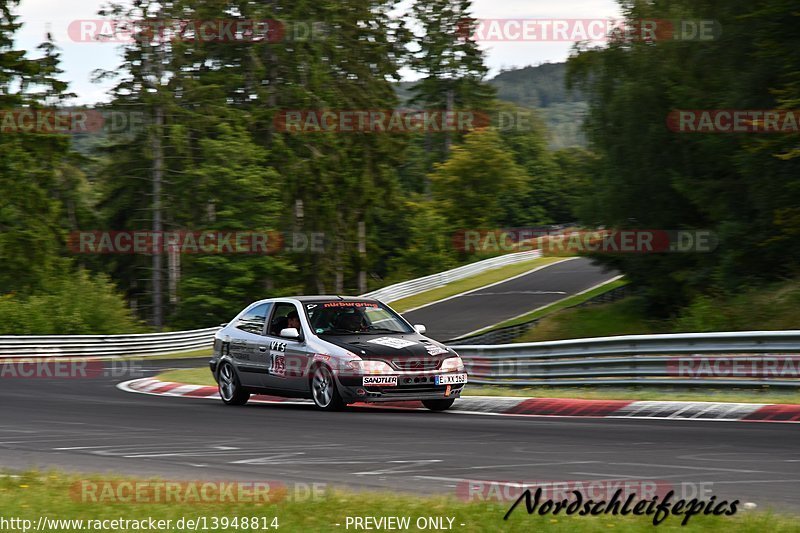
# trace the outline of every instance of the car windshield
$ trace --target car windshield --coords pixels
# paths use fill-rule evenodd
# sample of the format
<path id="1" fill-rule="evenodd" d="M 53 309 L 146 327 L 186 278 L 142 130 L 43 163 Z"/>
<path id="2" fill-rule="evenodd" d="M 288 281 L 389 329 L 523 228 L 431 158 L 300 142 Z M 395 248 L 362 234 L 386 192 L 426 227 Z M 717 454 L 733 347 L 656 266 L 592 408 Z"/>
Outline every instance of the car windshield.
<path id="1" fill-rule="evenodd" d="M 381 334 L 392 333 L 410 333 L 414 330 L 393 311 L 379 302 L 369 301 L 323 300 L 304 303 L 304 308 L 312 328 L 317 335 Z"/>

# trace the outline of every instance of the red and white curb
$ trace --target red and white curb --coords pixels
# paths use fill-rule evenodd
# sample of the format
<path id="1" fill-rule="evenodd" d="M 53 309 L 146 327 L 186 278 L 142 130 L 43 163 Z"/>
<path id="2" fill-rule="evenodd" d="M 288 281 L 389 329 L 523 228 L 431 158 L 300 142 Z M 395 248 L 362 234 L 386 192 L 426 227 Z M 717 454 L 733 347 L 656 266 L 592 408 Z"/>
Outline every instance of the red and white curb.
<path id="1" fill-rule="evenodd" d="M 190 385 L 182 383 L 160 381 L 154 378 L 146 378 L 128 381 L 118 384 L 117 388 L 127 392 L 161 396 L 186 397 L 220 400 L 219 392 L 217 387 L 210 386 Z M 249 401 L 259 403 L 311 403 L 308 401 L 304 401 L 290 400 L 286 398 L 262 395 L 254 395 Z"/>
<path id="2" fill-rule="evenodd" d="M 729 421 L 787 423 L 800 423 L 800 405 L 673 401 L 595 400 L 481 396 L 465 396 L 458 399 L 449 411 L 467 414 L 489 414 L 507 416 L 615 418 L 678 420 Z M 125 392 L 163 396 L 201 398 L 219 400 L 218 388 L 213 387 L 161 381 L 154 378 L 143 378 L 120 383 L 117 387 Z M 300 400 L 255 394 L 250 401 L 254 403 L 310 404 L 310 400 Z M 374 404 L 355 404 L 359 406 L 422 409 L 421 403 L 405 401 Z"/>

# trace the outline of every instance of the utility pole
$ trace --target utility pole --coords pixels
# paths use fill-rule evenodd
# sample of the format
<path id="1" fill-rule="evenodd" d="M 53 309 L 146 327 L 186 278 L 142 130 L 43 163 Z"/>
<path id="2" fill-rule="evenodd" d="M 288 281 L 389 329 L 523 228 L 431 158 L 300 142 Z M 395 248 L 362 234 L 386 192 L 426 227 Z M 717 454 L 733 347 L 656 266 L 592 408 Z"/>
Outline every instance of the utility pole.
<path id="1" fill-rule="evenodd" d="M 367 284 L 366 261 L 367 257 L 366 242 L 366 224 L 364 220 L 360 220 L 358 223 L 358 250 L 360 257 L 360 267 L 358 279 L 359 290 L 359 294 L 363 294 L 367 293 Z"/>
<path id="2" fill-rule="evenodd" d="M 154 129 L 152 139 L 153 162 L 152 177 L 152 207 L 153 211 L 152 228 L 154 235 L 154 241 L 162 244 L 154 250 L 152 261 L 152 285 L 153 307 L 153 326 L 159 331 L 163 326 L 162 264 L 162 255 L 160 247 L 164 245 L 163 238 L 162 203 L 163 159 L 163 149 L 161 141 L 161 130 L 163 123 L 163 109 L 158 102 L 155 108 Z"/>
<path id="3" fill-rule="evenodd" d="M 143 34 L 141 43 L 142 63 L 142 69 L 145 76 L 152 75 L 153 82 L 152 86 L 155 101 L 153 111 L 153 126 L 151 134 L 152 166 L 152 227 L 154 248 L 152 258 L 152 269 L 151 276 L 153 313 L 152 318 L 152 324 L 156 330 L 160 331 L 164 326 L 162 275 L 163 261 L 162 250 L 165 246 L 163 231 L 162 194 L 164 167 L 164 161 L 162 139 L 162 133 L 164 121 L 164 112 L 160 99 L 160 93 L 163 63 L 161 55 L 163 45 L 158 35 L 153 35 L 150 44 L 146 43 L 147 36 Z"/>

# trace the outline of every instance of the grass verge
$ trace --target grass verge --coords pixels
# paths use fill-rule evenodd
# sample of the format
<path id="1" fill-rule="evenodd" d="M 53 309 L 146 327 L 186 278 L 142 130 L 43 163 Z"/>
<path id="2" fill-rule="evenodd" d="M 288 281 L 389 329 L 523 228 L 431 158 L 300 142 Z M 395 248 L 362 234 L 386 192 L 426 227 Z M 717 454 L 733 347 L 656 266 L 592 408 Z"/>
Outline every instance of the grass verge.
<path id="1" fill-rule="evenodd" d="M 50 522 L 43 523 L 44 531 L 73 532 L 90 530 L 133 531 L 141 528 L 114 526 L 111 520 L 169 520 L 170 524 L 157 529 L 162 532 L 181 532 L 195 529 L 186 526 L 179 527 L 180 519 L 200 521 L 204 516 L 209 531 L 264 531 L 277 525 L 280 531 L 343 531 L 348 517 L 409 517 L 411 524 L 424 517 L 448 517 L 453 519 L 453 530 L 468 532 L 502 531 L 605 532 L 610 530 L 624 532 L 653 531 L 652 517 L 604 515 L 593 517 L 526 514 L 523 503 L 506 521 L 502 520 L 511 503 L 462 501 L 453 495 L 424 497 L 386 492 L 360 492 L 326 490 L 311 497 L 302 485 L 287 485 L 285 490 L 270 492 L 271 496 L 286 495 L 273 501 L 208 503 L 189 496 L 188 490 L 177 493 L 184 501 L 171 503 L 131 502 L 122 503 L 112 496 L 122 493 L 115 489 L 110 495 L 94 488 L 88 492 L 111 498 L 112 502 L 84 502 L 83 481 L 95 483 L 99 487 L 121 487 L 120 483 L 146 480 L 97 475 L 85 476 L 55 472 L 28 472 L 0 477 L 0 518 L 30 520 L 30 532 L 44 516 L 49 520 L 84 520 L 81 524 L 60 523 L 58 528 Z M 796 516 L 759 511 L 741 510 L 732 517 L 695 515 L 684 528 L 680 516 L 669 516 L 659 526 L 658 531 L 689 531 L 800 532 L 800 524 Z M 210 528 L 213 518 L 258 518 L 258 527 Z M 262 518 L 270 527 L 262 528 Z M 413 526 L 405 531 L 420 531 Z M 158 494 L 154 491 L 143 498 Z M 23 531 L 8 528 L 3 531 Z"/>
<path id="2" fill-rule="evenodd" d="M 667 333 L 671 332 L 668 322 L 647 319 L 643 309 L 644 301 L 638 296 L 624 298 L 616 302 L 581 308 L 564 309 L 542 318 L 536 325 L 514 342 L 532 342 L 618 335 Z"/>
<path id="3" fill-rule="evenodd" d="M 597 296 L 628 284 L 628 280 L 618 279 L 603 284 L 584 293 L 573 295 L 538 309 L 526 314 L 497 324 L 480 332 L 485 333 L 491 331 L 532 321 L 563 309 L 581 304 Z"/>
<path id="4" fill-rule="evenodd" d="M 143 359 L 152 360 L 190 359 L 208 356 L 209 358 L 213 354 L 213 350 L 210 346 L 207 348 L 199 349 L 195 350 L 171 354 L 150 356 L 146 355 L 133 355 L 120 357 L 121 360 L 127 360 L 132 359 L 139 360 Z"/>
<path id="5" fill-rule="evenodd" d="M 524 397 L 595 399 L 645 400 L 659 401 L 700 401 L 719 402 L 800 404 L 800 391 L 787 391 L 771 388 L 719 390 L 715 389 L 666 388 L 576 387 L 512 387 L 469 385 L 464 392 L 465 396 L 501 396 Z M 168 371 L 158 376 L 160 380 L 207 386 L 216 386 L 208 367 Z"/>
<path id="6" fill-rule="evenodd" d="M 165 372 L 155 377 L 160 380 L 187 384 L 207 386 L 215 386 L 217 385 L 208 366 L 204 366 L 206 367 L 173 370 Z"/>
<path id="7" fill-rule="evenodd" d="M 516 342 L 528 342 L 632 334 L 640 334 L 764 330 L 768 331 L 800 329 L 800 315 L 796 312 L 800 304 L 800 278 L 755 287 L 744 287 L 734 295 L 715 294 L 699 296 L 689 305 L 679 310 L 673 317 L 655 318 L 648 314 L 646 302 L 642 297 L 631 296 L 617 302 L 584 308 L 556 310 L 545 317 L 531 330 L 516 340 Z"/>
<path id="8" fill-rule="evenodd" d="M 494 269 L 438 288 L 389 303 L 397 312 L 404 312 L 417 307 L 471 290 L 475 289 L 522 274 L 532 269 L 562 261 L 564 257 L 543 257 Z"/>

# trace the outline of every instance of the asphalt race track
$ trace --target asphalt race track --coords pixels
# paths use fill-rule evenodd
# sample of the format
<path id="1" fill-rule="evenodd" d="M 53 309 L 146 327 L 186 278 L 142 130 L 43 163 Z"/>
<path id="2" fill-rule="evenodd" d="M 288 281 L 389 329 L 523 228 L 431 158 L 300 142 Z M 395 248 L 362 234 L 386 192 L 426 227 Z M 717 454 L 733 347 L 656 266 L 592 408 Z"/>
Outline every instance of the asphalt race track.
<path id="1" fill-rule="evenodd" d="M 230 408 L 217 401 L 149 396 L 122 392 L 115 387 L 119 379 L 101 378 L 76 380 L 0 379 L 0 465 L 6 469 L 57 467 L 73 471 L 157 475 L 167 479 L 278 481 L 331 484 L 370 489 L 378 488 L 425 493 L 453 493 L 464 480 L 656 480 L 678 486 L 682 483 L 709 483 L 714 495 L 780 508 L 800 508 L 800 454 L 797 425 L 788 424 L 511 417 L 365 408 L 336 413 L 317 412 L 311 406 L 263 405 Z M 197 366 L 196 361 L 151 362 L 144 375 L 153 375 L 160 366 Z"/>
<path id="2" fill-rule="evenodd" d="M 427 335 L 441 341 L 452 339 L 536 309 L 587 289 L 617 276 L 618 272 L 606 271 L 585 257 L 550 265 L 545 268 L 507 281 L 448 299 L 402 314 L 411 324 L 424 324 L 427 328 Z"/>

